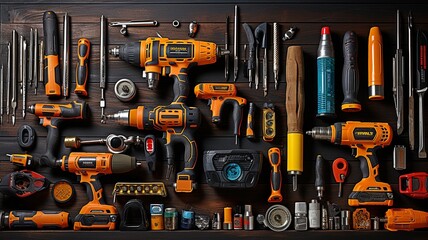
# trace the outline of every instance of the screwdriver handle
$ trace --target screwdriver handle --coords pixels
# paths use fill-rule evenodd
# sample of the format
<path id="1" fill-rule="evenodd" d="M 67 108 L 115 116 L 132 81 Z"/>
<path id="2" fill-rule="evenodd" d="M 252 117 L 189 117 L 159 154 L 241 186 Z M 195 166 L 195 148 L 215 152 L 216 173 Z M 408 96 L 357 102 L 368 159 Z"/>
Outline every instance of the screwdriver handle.
<path id="1" fill-rule="evenodd" d="M 320 155 L 318 155 L 316 159 L 315 173 L 316 175 L 315 183 L 315 187 L 323 187 L 324 185 L 324 158 Z"/>
<path id="2" fill-rule="evenodd" d="M 60 211 L 29 211 L 18 210 L 12 211 L 8 214 L 8 220 L 7 225 L 9 229 L 65 229 L 69 227 L 70 219 L 69 213 Z"/>
<path id="3" fill-rule="evenodd" d="M 281 162 L 281 158 L 280 149 L 275 147 L 269 149 L 268 152 L 269 161 L 272 167 L 270 178 L 271 192 L 271 194 L 269 198 L 268 197 L 268 202 L 272 203 L 275 202 L 281 202 L 283 199 L 281 192 L 281 188 L 282 178 L 280 167 Z"/>
<path id="4" fill-rule="evenodd" d="M 60 76 L 59 59 L 58 52 L 59 54 L 58 31 L 58 22 L 56 14 L 52 11 L 45 11 L 43 18 L 44 42 L 44 74 L 45 94 L 48 96 L 61 96 L 61 83 Z"/>
<path id="5" fill-rule="evenodd" d="M 86 86 L 88 78 L 88 63 L 90 51 L 90 42 L 89 40 L 85 38 L 81 38 L 78 42 L 77 52 L 78 54 L 78 61 L 76 67 L 76 87 L 74 91 L 77 94 L 83 96 L 87 96 L 88 94 L 86 88 Z"/>
<path id="6" fill-rule="evenodd" d="M 361 110 L 361 105 L 357 99 L 358 92 L 359 88 L 359 80 L 358 57 L 358 42 L 356 33 L 352 31 L 349 31 L 345 33 L 343 41 L 343 45 L 344 63 L 342 73 L 342 86 L 344 97 L 342 104 L 342 111 L 347 112 L 357 112 Z"/>
<path id="7" fill-rule="evenodd" d="M 254 132 L 254 122 L 255 107 L 253 102 L 250 102 L 249 104 L 249 108 L 248 113 L 247 120 L 246 137 L 250 139 L 252 139 L 255 137 Z"/>
<path id="8" fill-rule="evenodd" d="M 369 98 L 371 100 L 384 100 L 384 80 L 383 57 L 383 42 L 381 32 L 379 27 L 372 27 L 370 30 L 368 44 L 368 76 Z"/>
<path id="9" fill-rule="evenodd" d="M 332 166 L 333 172 L 334 177 L 336 182 L 341 183 L 343 183 L 346 176 L 347 176 L 348 172 L 348 162 L 343 158 L 338 158 L 336 159 L 335 159 Z"/>
<path id="10" fill-rule="evenodd" d="M 286 81 L 287 85 L 286 92 L 286 100 L 287 122 L 288 133 L 302 133 L 303 129 L 304 98 L 304 70 L 303 51 L 301 46 L 290 46 L 287 53 L 286 68 Z"/>

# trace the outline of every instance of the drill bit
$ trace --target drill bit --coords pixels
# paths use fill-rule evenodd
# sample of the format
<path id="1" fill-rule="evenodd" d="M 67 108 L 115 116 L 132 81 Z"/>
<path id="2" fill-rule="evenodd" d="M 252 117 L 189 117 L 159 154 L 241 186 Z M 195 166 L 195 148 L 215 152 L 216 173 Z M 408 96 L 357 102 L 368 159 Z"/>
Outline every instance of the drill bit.
<path id="1" fill-rule="evenodd" d="M 3 124 L 3 117 L 4 111 L 3 113 L 4 105 L 3 107 L 4 95 L 4 82 L 3 69 L 3 65 L 1 65 L 0 72 L 0 124 Z"/>
<path id="2" fill-rule="evenodd" d="M 400 29 L 400 13 L 397 9 L 396 22 L 396 34 L 397 44 L 396 51 L 395 55 L 393 59 L 393 93 L 397 119 L 397 135 L 401 135 L 403 131 L 403 126 L 404 122 L 403 121 L 404 117 L 403 108 L 403 95 L 404 73 L 404 60 L 403 51 L 400 47 L 401 36 Z"/>
<path id="3" fill-rule="evenodd" d="M 38 30 L 39 29 L 35 28 L 33 33 L 34 35 L 33 42 L 34 40 L 33 46 L 34 44 L 33 53 L 33 62 L 29 64 L 33 64 L 33 72 L 31 72 L 29 73 L 33 75 L 34 89 L 35 87 L 35 94 L 37 94 L 38 80 Z"/>
<path id="4" fill-rule="evenodd" d="M 24 61 L 25 63 L 24 56 L 24 38 L 21 34 L 19 42 L 19 73 L 18 77 L 19 85 L 19 92 L 22 96 L 23 92 L 23 86 L 24 68 Z"/>
<path id="5" fill-rule="evenodd" d="M 11 85 L 11 48 L 11 44 L 12 43 L 8 42 L 7 47 L 7 75 L 6 79 L 7 79 L 6 100 L 6 112 L 7 122 L 9 122 L 10 109 Z"/>
<path id="6" fill-rule="evenodd" d="M 275 86 L 274 85 L 276 91 L 278 88 L 279 70 L 279 43 L 278 28 L 278 24 L 279 23 L 275 22 L 273 24 L 273 67 Z"/>
<path id="7" fill-rule="evenodd" d="M 239 6 L 235 5 L 234 12 L 234 80 L 236 83 L 238 76 L 239 64 L 238 39 L 238 7 Z"/>
<path id="8" fill-rule="evenodd" d="M 43 40 L 40 41 L 39 58 L 39 82 L 43 83 L 44 81 L 44 60 L 43 62 L 44 56 L 44 44 Z M 36 84 L 35 93 L 37 96 L 37 86 Z"/>
<path id="9" fill-rule="evenodd" d="M 411 150 L 414 150 L 415 144 L 415 138 L 414 117 L 414 98 L 413 91 L 414 93 L 413 82 L 413 73 L 414 69 L 413 64 L 413 57 L 412 52 L 413 50 L 412 45 L 413 41 L 412 38 L 413 20 L 411 12 L 410 12 L 408 16 L 408 77 L 409 99 L 408 103 L 409 103 L 409 114 L 408 118 L 409 124 L 409 145 Z"/>
<path id="10" fill-rule="evenodd" d="M 22 64 L 22 90 L 22 115 L 23 119 L 25 119 L 26 113 L 26 106 L 27 98 L 26 100 L 27 94 L 26 96 L 27 92 L 27 44 L 26 40 L 23 41 L 23 45 L 22 60 L 21 58 Z"/>
<path id="11" fill-rule="evenodd" d="M 225 41 L 225 50 L 229 50 L 229 28 L 228 30 L 229 24 L 229 16 L 227 16 L 226 21 Z M 229 77 L 229 55 L 225 55 L 225 80 L 228 81 Z"/>
<path id="12" fill-rule="evenodd" d="M 33 63 L 32 65 L 34 58 L 33 54 L 34 52 L 34 31 L 32 27 L 30 30 L 30 41 L 29 46 L 28 63 L 28 76 L 29 86 L 32 86 L 33 80 L 33 74 L 32 76 L 33 68 Z"/>
<path id="13" fill-rule="evenodd" d="M 69 66 L 70 68 L 69 61 L 69 54 L 70 50 L 69 37 L 69 17 L 67 11 L 64 16 L 63 25 L 63 58 L 62 87 L 62 91 L 65 98 L 69 97 Z"/>
<path id="14" fill-rule="evenodd" d="M 16 30 L 13 30 L 12 35 L 12 59 L 11 57 L 12 65 L 11 63 L 12 69 L 11 73 L 12 85 L 12 90 L 11 105 L 12 111 L 11 113 L 12 123 L 14 126 L 16 122 L 16 118 L 17 98 L 17 78 L 16 74 L 17 70 L 17 44 L 18 46 L 17 34 Z"/>
<path id="15" fill-rule="evenodd" d="M 106 76 L 106 52 L 105 50 L 107 37 L 106 33 L 107 29 L 106 28 L 106 20 L 104 16 L 105 15 L 102 15 L 100 21 L 100 28 L 101 32 L 100 41 L 100 84 L 101 94 L 100 98 L 101 118 L 101 123 L 105 124 L 106 122 L 106 117 L 104 112 L 106 105 L 105 98 Z"/>

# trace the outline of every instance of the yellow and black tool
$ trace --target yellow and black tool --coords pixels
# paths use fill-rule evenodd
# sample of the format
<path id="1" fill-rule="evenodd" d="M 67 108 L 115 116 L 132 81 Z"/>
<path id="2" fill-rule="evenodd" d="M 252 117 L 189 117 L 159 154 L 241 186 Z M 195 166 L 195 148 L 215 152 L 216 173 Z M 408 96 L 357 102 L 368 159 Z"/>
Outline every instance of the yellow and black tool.
<path id="1" fill-rule="evenodd" d="M 273 103 L 264 103 L 263 108 L 262 128 L 263 136 L 263 140 L 267 142 L 269 142 L 273 141 L 273 140 L 276 135 L 276 119 L 275 108 Z"/>
<path id="2" fill-rule="evenodd" d="M 287 171 L 289 175 L 293 175 L 293 191 L 297 191 L 297 176 L 302 174 L 303 170 L 303 118 L 305 101 L 304 103 L 304 66 L 303 51 L 301 46 L 290 46 L 287 51 L 286 68 L 286 81 L 287 85 L 286 90 L 286 101 L 287 123 L 287 127 L 288 131 L 287 136 Z"/>
<path id="3" fill-rule="evenodd" d="M 45 94 L 48 96 L 61 96 L 61 83 L 60 74 L 59 57 L 58 22 L 56 14 L 52 11 L 45 11 L 43 18 L 44 42 L 44 74 Z"/>
<path id="4" fill-rule="evenodd" d="M 86 89 L 86 85 L 88 80 L 89 71 L 88 66 L 89 57 L 90 53 L 90 42 L 89 40 L 85 38 L 81 38 L 78 42 L 77 52 L 78 56 L 78 61 L 76 65 L 76 87 L 74 91 L 77 95 L 85 96 L 85 98 L 88 94 L 88 93 Z"/>
<path id="5" fill-rule="evenodd" d="M 253 139 L 255 138 L 254 127 L 254 121 L 255 109 L 255 105 L 252 101 L 251 103 L 250 101 L 249 106 L 247 118 L 247 121 L 246 136 L 249 139 Z"/>
<path id="6" fill-rule="evenodd" d="M 68 212 L 58 211 L 37 211 L 16 210 L 8 212 L 0 211 L 0 228 L 14 229 L 25 230 L 23 229 L 30 230 L 43 229 L 47 230 L 56 229 L 67 229 L 71 222 L 71 220 Z"/>
<path id="7" fill-rule="evenodd" d="M 272 168 L 270 176 L 271 194 L 268 199 L 268 203 L 273 203 L 282 202 L 283 198 L 281 192 L 282 181 L 282 177 L 280 168 L 281 160 L 281 156 L 280 149 L 276 147 L 268 149 L 268 153 L 269 161 L 272 167 Z"/>
<path id="8" fill-rule="evenodd" d="M 32 167 L 36 165 L 35 161 L 33 161 L 33 156 L 28 154 L 7 154 L 10 160 L 10 164 L 11 163 L 19 167 L 27 168 L 28 167 Z"/>
<path id="9" fill-rule="evenodd" d="M 339 122 L 327 127 L 316 127 L 306 133 L 316 139 L 326 140 L 336 144 L 350 146 L 353 150 L 353 155 L 360 160 L 360 166 L 363 177 L 361 181 L 354 186 L 353 190 L 348 199 L 348 204 L 351 206 L 370 205 L 393 206 L 393 193 L 391 187 L 388 183 L 380 182 L 379 177 L 379 163 L 375 153 L 376 149 L 390 145 L 392 140 L 393 132 L 391 127 L 388 123 L 376 122 L 363 122 L 349 121 L 347 122 Z"/>

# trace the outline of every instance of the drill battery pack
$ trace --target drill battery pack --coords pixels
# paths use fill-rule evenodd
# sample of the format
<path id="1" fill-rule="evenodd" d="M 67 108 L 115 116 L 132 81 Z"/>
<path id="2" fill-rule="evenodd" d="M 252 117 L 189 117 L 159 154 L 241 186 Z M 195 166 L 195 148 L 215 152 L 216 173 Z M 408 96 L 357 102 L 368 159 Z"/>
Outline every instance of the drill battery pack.
<path id="1" fill-rule="evenodd" d="M 257 184 L 262 165 L 262 153 L 259 151 L 244 149 L 236 149 L 232 150 L 215 150 L 205 151 L 203 157 L 203 165 L 208 185 L 218 188 L 249 188 L 253 187 Z"/>

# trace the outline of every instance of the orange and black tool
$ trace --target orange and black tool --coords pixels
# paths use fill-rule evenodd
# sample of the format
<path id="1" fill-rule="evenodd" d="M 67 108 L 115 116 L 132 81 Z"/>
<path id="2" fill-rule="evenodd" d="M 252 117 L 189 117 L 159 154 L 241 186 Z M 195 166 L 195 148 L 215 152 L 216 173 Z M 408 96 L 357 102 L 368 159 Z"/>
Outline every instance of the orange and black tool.
<path id="1" fill-rule="evenodd" d="M 134 158 L 123 154 L 101 153 L 73 152 L 68 155 L 68 159 L 65 155 L 61 160 L 56 160 L 56 165 L 61 167 L 61 169 L 77 175 L 80 182 L 86 186 L 86 191 L 89 199 L 89 203 L 82 207 L 79 213 L 75 218 L 74 223 L 74 230 L 89 229 L 95 229 L 114 230 L 119 217 L 117 209 L 114 206 L 106 204 L 103 199 L 103 189 L 99 179 L 101 176 L 111 174 L 128 172 L 134 169 L 139 165 Z"/>
<path id="2" fill-rule="evenodd" d="M 355 185 L 352 192 L 347 199 L 350 206 L 371 205 L 388 206 L 393 206 L 393 194 L 391 186 L 387 183 L 380 181 L 379 174 L 379 162 L 375 154 L 376 149 L 390 145 L 393 137 L 393 132 L 391 127 L 388 123 L 378 122 L 364 122 L 350 121 L 346 122 L 339 122 L 327 127 L 316 127 L 305 133 L 317 140 L 326 140 L 339 145 L 350 146 L 353 154 L 360 162 L 360 166 L 363 176 L 362 180 Z"/>
<path id="3" fill-rule="evenodd" d="M 352 31 L 347 31 L 344 36 L 343 43 L 343 47 L 344 61 L 342 73 L 342 87 L 344 95 L 344 99 L 341 106 L 342 111 L 347 112 L 357 112 L 361 110 L 361 105 L 357 98 L 358 93 L 359 89 L 359 79 L 358 56 L 358 38 L 356 33 Z"/>
<path id="4" fill-rule="evenodd" d="M 269 161 L 272 167 L 271 173 L 270 176 L 271 194 L 268 199 L 268 202 L 273 203 L 282 202 L 283 198 L 281 192 L 282 181 L 282 177 L 280 168 L 281 160 L 281 156 L 280 149 L 275 147 L 269 149 L 268 152 Z"/>
<path id="5" fill-rule="evenodd" d="M 428 228 L 428 212 L 421 211 L 408 208 L 393 208 L 387 210 L 386 214 L 384 219 L 381 219 L 382 222 L 385 222 L 384 226 L 386 230 L 393 231 L 400 231 L 398 230 L 407 231 L 412 231 L 416 229 L 424 228 Z"/>
<path id="6" fill-rule="evenodd" d="M 60 142 L 59 139 L 60 136 L 59 129 L 60 124 L 65 120 L 81 120 L 87 118 L 87 103 L 84 101 L 74 101 L 67 104 L 57 104 L 47 103 L 45 104 L 41 103 L 32 105 L 28 107 L 28 112 L 33 114 L 39 117 L 41 125 L 47 128 L 48 132 L 46 146 L 46 152 L 40 157 L 40 161 L 38 162 L 40 166 L 46 166 L 55 167 L 55 163 L 56 157 L 54 152 L 58 150 Z"/>
<path id="7" fill-rule="evenodd" d="M 6 212 L 0 211 L 0 227 L 2 228 L 24 230 L 22 229 L 30 230 L 43 229 L 47 230 L 56 229 L 67 229 L 71 222 L 71 220 L 68 212 L 60 211 L 34 211 L 16 210 L 14 211 Z"/>
<path id="8" fill-rule="evenodd" d="M 75 198 L 76 193 L 73 184 L 66 180 L 60 180 L 56 182 L 55 182 L 52 188 L 51 193 L 52 198 L 54 199 L 56 203 L 60 204 L 64 204 L 64 205 L 68 203 Z"/>
<path id="9" fill-rule="evenodd" d="M 52 11 L 45 11 L 43 18 L 44 42 L 44 76 L 45 94 L 48 96 L 61 96 L 61 81 L 60 77 L 59 54 L 58 26 L 58 22 L 56 14 Z"/>
<path id="10" fill-rule="evenodd" d="M 76 86 L 75 91 L 74 89 L 75 94 L 86 97 L 88 94 L 86 88 L 88 77 L 89 72 L 88 68 L 88 64 L 90 51 L 90 42 L 89 40 L 85 38 L 81 38 L 78 42 L 77 52 L 78 54 L 78 61 L 76 67 Z"/>
<path id="11" fill-rule="evenodd" d="M 29 167 L 33 167 L 35 165 L 35 161 L 33 161 L 33 159 L 32 155 L 26 154 L 7 154 L 10 160 L 10 163 L 14 164 L 16 166 L 25 168 Z"/>
<path id="12" fill-rule="evenodd" d="M 246 136 L 249 139 L 253 139 L 255 138 L 254 127 L 254 122 L 255 106 L 256 105 L 252 102 L 249 103 L 249 108 L 247 117 L 247 121 Z"/>
<path id="13" fill-rule="evenodd" d="M 381 32 L 379 27 L 372 27 L 370 30 L 368 44 L 368 80 L 369 100 L 384 100 L 384 80 L 383 57 L 383 44 Z"/>
<path id="14" fill-rule="evenodd" d="M 333 174 L 335 179 L 335 181 L 339 183 L 339 190 L 338 197 L 341 197 L 342 195 L 343 186 L 342 185 L 345 179 L 348 174 L 348 165 L 347 161 L 343 158 L 339 158 L 335 159 L 332 165 Z"/>

